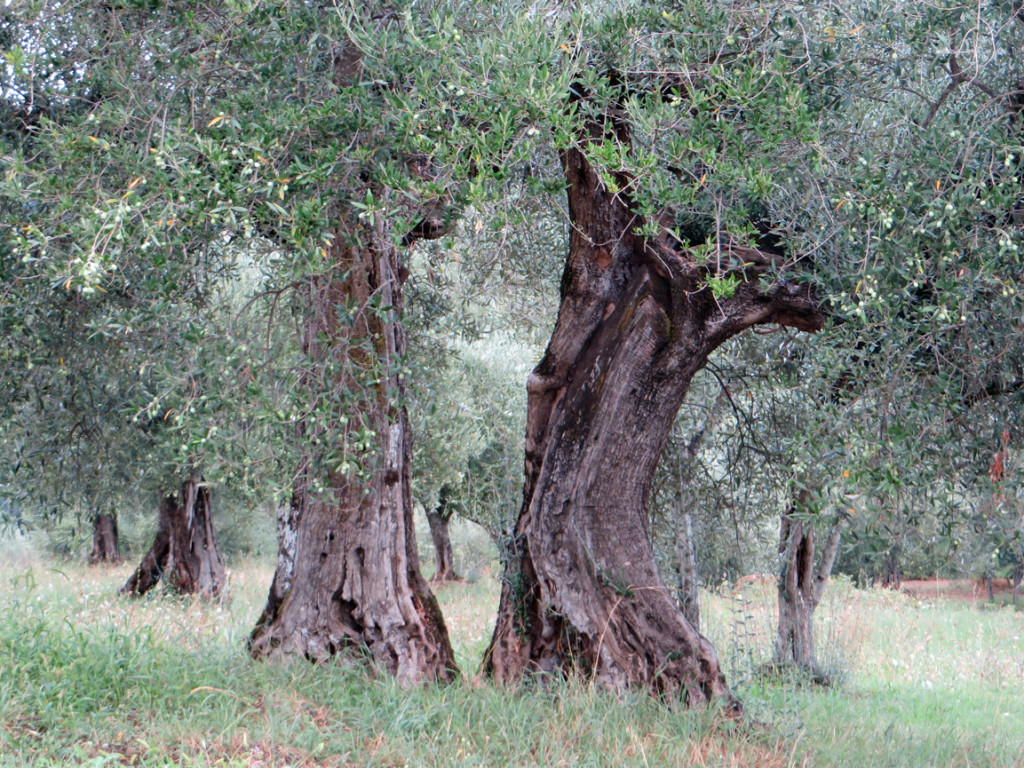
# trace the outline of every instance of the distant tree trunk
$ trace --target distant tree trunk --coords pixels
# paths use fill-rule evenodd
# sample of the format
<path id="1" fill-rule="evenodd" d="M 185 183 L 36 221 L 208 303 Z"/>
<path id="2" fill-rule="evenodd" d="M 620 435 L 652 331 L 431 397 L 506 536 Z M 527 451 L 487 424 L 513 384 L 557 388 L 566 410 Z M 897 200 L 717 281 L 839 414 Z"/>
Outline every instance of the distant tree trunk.
<path id="1" fill-rule="evenodd" d="M 454 581 L 458 579 L 454 568 L 453 553 L 449 532 L 449 525 L 454 513 L 454 507 L 450 500 L 451 489 L 446 485 L 440 489 L 438 505 L 432 509 L 428 508 L 426 513 L 435 553 L 435 570 L 432 581 L 439 584 Z"/>
<path id="2" fill-rule="evenodd" d="M 808 289 L 782 281 L 763 291 L 752 272 L 737 271 L 733 295 L 714 297 L 706 282 L 707 271 L 687 249 L 666 233 L 649 240 L 636 231 L 646 220 L 632 208 L 629 192 L 635 181 L 621 172 L 611 190 L 588 160 L 585 149 L 571 148 L 563 154 L 572 227 L 558 320 L 546 354 L 528 379 L 525 491 L 512 556 L 507 564 L 495 630 L 485 661 L 485 671 L 500 681 L 512 681 L 534 672 L 582 672 L 615 689 L 637 686 L 668 694 L 682 694 L 691 707 L 717 700 L 739 707 L 728 688 L 712 645 L 688 622 L 658 574 L 648 533 L 648 501 L 655 468 L 691 380 L 718 344 L 756 323 L 781 323 L 808 330 L 820 329 L 824 318 Z M 628 127 L 610 118 L 591 125 L 588 140 L 603 141 L 612 131 L 620 144 L 629 145 Z M 747 263 L 770 258 L 753 248 L 742 257 Z"/>
<path id="3" fill-rule="evenodd" d="M 90 564 L 119 564 L 122 560 L 120 552 L 117 520 L 115 515 L 97 512 L 93 518 L 93 545 L 88 559 Z"/>
<path id="4" fill-rule="evenodd" d="M 1012 573 L 1012 593 L 1013 605 L 1017 605 L 1020 597 L 1022 581 L 1024 581 L 1024 561 L 1017 563 Z"/>
<path id="5" fill-rule="evenodd" d="M 841 522 L 837 521 L 830 532 L 816 562 L 815 530 L 813 524 L 799 520 L 795 516 L 806 504 L 807 492 L 797 493 L 797 501 L 782 515 L 779 548 L 781 567 L 778 585 L 778 621 L 775 654 L 775 664 L 817 671 L 817 665 L 813 629 L 813 616 L 827 585 L 838 550 L 841 534 Z"/>
<path id="6" fill-rule="evenodd" d="M 700 626 L 699 577 L 696 558 L 696 552 L 693 540 L 692 524 L 689 512 L 682 512 L 677 525 L 677 531 L 675 549 L 679 572 L 679 588 L 680 600 L 683 614 L 687 621 L 698 631 Z"/>
<path id="7" fill-rule="evenodd" d="M 217 595 L 225 586 L 225 572 L 217 544 L 212 517 L 209 489 L 196 474 L 184 482 L 178 495 L 164 495 L 159 504 L 158 528 L 153 544 L 144 556 L 139 566 L 122 589 L 122 593 L 141 596 L 162 580 L 172 589 L 182 594 Z"/>
<path id="8" fill-rule="evenodd" d="M 691 516 L 688 510 L 691 503 L 687 487 L 691 477 L 690 469 L 706 437 L 714 427 L 724 405 L 731 398 L 728 387 L 722 387 L 712 406 L 705 422 L 690 438 L 684 450 L 677 475 L 674 498 L 673 519 L 676 534 L 675 541 L 675 551 L 678 576 L 680 602 L 684 616 L 695 629 L 699 630 L 700 620 L 699 579 Z"/>
<path id="9" fill-rule="evenodd" d="M 320 662 L 340 653 L 356 659 L 369 658 L 404 682 L 452 678 L 457 668 L 439 606 L 419 570 L 410 487 L 411 435 L 404 399 L 405 336 L 400 322 L 401 298 L 398 254 L 383 215 L 377 214 L 372 224 L 337 233 L 322 274 L 307 278 L 301 344 L 309 363 L 301 386 L 317 419 L 299 423 L 296 437 L 307 456 L 297 473 L 291 506 L 278 517 L 279 557 L 267 603 L 248 643 L 254 658 L 294 653 Z M 334 456 L 318 446 L 332 446 Z"/>
<path id="10" fill-rule="evenodd" d="M 882 587 L 891 589 L 900 590 L 902 582 L 901 571 L 899 560 L 899 554 L 896 546 L 892 546 L 887 554 L 883 562 Z"/>

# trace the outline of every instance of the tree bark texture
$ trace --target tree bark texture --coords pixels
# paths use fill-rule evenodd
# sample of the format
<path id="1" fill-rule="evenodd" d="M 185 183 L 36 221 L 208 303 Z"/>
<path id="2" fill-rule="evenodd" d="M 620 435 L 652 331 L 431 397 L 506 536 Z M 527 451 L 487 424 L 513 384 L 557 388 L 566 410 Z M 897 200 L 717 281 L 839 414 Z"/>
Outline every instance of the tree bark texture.
<path id="1" fill-rule="evenodd" d="M 88 560 L 90 564 L 119 564 L 122 560 L 119 543 L 119 536 L 116 516 L 112 514 L 96 513 L 93 518 L 93 544 Z"/>
<path id="2" fill-rule="evenodd" d="M 309 364 L 301 385 L 319 419 L 299 423 L 296 438 L 308 453 L 297 473 L 291 504 L 278 515 L 279 557 L 267 604 L 249 640 L 253 657 L 295 654 L 320 662 L 338 653 L 369 659 L 404 682 L 454 677 L 454 658 L 439 606 L 419 570 L 410 489 L 411 438 L 400 368 L 406 347 L 400 320 L 401 298 L 398 254 L 381 216 L 371 225 L 362 225 L 355 234 L 339 232 L 329 254 L 330 264 L 323 273 L 307 279 L 301 343 Z M 360 449 L 357 434 L 373 436 Z"/>
<path id="3" fill-rule="evenodd" d="M 178 495 L 164 495 L 159 504 L 158 528 L 153 544 L 144 556 L 139 566 L 122 589 L 121 593 L 142 596 L 162 580 L 172 589 L 182 594 L 217 595 L 225 586 L 225 572 L 217 544 L 211 513 L 210 492 L 197 474 L 184 482 Z"/>
<path id="4" fill-rule="evenodd" d="M 706 283 L 707 269 L 667 235 L 647 240 L 636 232 L 644 220 L 633 211 L 628 192 L 634 180 L 619 173 L 617 195 L 607 188 L 585 154 L 586 141 L 601 140 L 613 130 L 619 142 L 629 143 L 628 130 L 620 124 L 591 126 L 589 139 L 562 154 L 572 226 L 558 319 L 545 355 L 529 377 L 524 499 L 516 529 L 515 551 L 507 564 L 496 627 L 485 661 L 485 671 L 500 681 L 513 681 L 527 674 L 579 671 L 614 689 L 638 686 L 657 692 L 682 695 L 694 707 L 718 699 L 735 705 L 712 646 L 686 619 L 657 571 L 648 532 L 648 499 L 655 468 L 691 380 L 718 344 L 756 323 L 782 323 L 811 331 L 819 329 L 825 319 L 808 289 L 780 282 L 763 291 L 739 269 L 735 294 L 716 300 Z"/>
<path id="5" fill-rule="evenodd" d="M 433 509 L 427 509 L 426 513 L 435 553 L 435 571 L 432 580 L 438 584 L 458 580 L 454 567 L 453 552 L 449 531 L 449 525 L 453 515 L 453 508 L 449 501 L 447 488 L 441 487 L 439 504 Z"/>
<path id="6" fill-rule="evenodd" d="M 778 586 L 778 620 L 775 651 L 775 664 L 782 666 L 793 666 L 812 671 L 817 670 L 813 628 L 813 615 L 824 593 L 837 555 L 841 536 L 841 520 L 835 523 L 826 539 L 819 556 L 816 550 L 815 530 L 812 523 L 794 517 L 806 500 L 806 494 L 798 494 L 797 501 L 781 518 L 779 551 L 781 564 Z"/>

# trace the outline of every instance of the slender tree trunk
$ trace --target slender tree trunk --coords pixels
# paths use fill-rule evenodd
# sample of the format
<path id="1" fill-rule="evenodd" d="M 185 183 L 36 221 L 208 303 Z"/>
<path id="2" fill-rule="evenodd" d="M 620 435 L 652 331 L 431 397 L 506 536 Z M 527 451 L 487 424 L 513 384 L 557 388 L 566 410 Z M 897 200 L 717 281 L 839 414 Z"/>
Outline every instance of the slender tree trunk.
<path id="1" fill-rule="evenodd" d="M 841 522 L 837 521 L 830 532 L 817 559 L 814 525 L 794 517 L 806 504 L 808 494 L 802 493 L 797 496 L 797 502 L 782 515 L 779 548 L 781 567 L 778 585 L 778 620 L 775 650 L 775 663 L 781 666 L 793 666 L 812 671 L 817 671 L 813 626 L 813 616 L 827 585 L 838 550 L 841 534 Z"/>
<path id="2" fill-rule="evenodd" d="M 119 564 L 122 560 L 119 544 L 119 537 L 116 515 L 97 512 L 93 518 L 93 545 L 89 557 L 89 564 Z"/>
<path id="3" fill-rule="evenodd" d="M 1018 562 L 1012 573 L 1012 593 L 1013 605 L 1017 605 L 1020 597 L 1022 581 L 1024 581 L 1024 562 Z"/>
<path id="4" fill-rule="evenodd" d="M 676 478 L 675 501 L 673 512 L 673 521 L 676 534 L 675 543 L 676 566 L 678 571 L 679 597 L 684 616 L 694 628 L 699 630 L 700 609 L 699 596 L 699 579 L 691 516 L 688 510 L 691 504 L 688 486 L 691 475 L 690 469 L 706 437 L 714 427 L 722 410 L 730 395 L 728 388 L 722 387 L 712 406 L 705 422 L 690 438 L 684 450 Z"/>
<path id="5" fill-rule="evenodd" d="M 440 501 L 434 509 L 427 509 L 426 513 L 435 553 L 435 570 L 432 581 L 439 584 L 458 580 L 454 569 L 453 552 L 449 532 L 449 525 L 453 514 L 444 489 L 442 488 Z"/>
<path id="6" fill-rule="evenodd" d="M 824 319 L 807 289 L 781 283 L 766 292 L 740 277 L 734 295 L 716 300 L 705 281 L 706 273 L 680 244 L 665 236 L 648 241 L 635 230 L 645 221 L 632 210 L 628 193 L 633 180 L 621 173 L 613 194 L 579 148 L 563 154 L 572 226 L 558 321 L 544 358 L 529 377 L 524 502 L 516 529 L 516 548 L 506 568 L 496 626 L 484 668 L 499 681 L 514 681 L 531 672 L 580 671 L 615 689 L 638 685 L 657 692 L 682 694 L 691 706 L 717 699 L 739 706 L 728 688 L 712 645 L 688 622 L 658 574 L 648 533 L 648 499 L 655 468 L 692 378 L 719 344 L 755 323 L 776 322 L 816 331 Z M 610 122 L 591 126 L 591 137 L 601 142 L 614 129 L 618 141 L 629 144 L 627 128 Z"/>
<path id="7" fill-rule="evenodd" d="M 411 438 L 401 374 L 406 343 L 400 322 L 401 300 L 398 254 L 381 215 L 372 224 L 337 234 L 326 273 L 308 278 L 301 343 L 310 365 L 301 386 L 317 419 L 299 424 L 297 438 L 308 455 L 297 473 L 291 506 L 278 517 L 279 559 L 265 609 L 250 637 L 249 648 L 254 658 L 293 653 L 321 662 L 338 653 L 372 660 L 404 682 L 454 677 L 455 661 L 439 606 L 419 571 L 410 488 Z"/>
<path id="8" fill-rule="evenodd" d="M 141 596 L 162 580 L 172 589 L 182 594 L 196 594 L 211 596 L 219 593 L 225 585 L 225 572 L 217 544 L 211 513 L 210 494 L 201 477 L 195 475 L 184 482 L 178 495 L 165 495 L 159 503 L 158 529 L 153 544 L 144 556 L 139 566 L 122 589 L 122 593 Z"/>
<path id="9" fill-rule="evenodd" d="M 684 616 L 694 629 L 699 630 L 700 623 L 699 578 L 692 528 L 691 516 L 688 512 L 684 512 L 678 517 L 675 550 L 679 574 L 679 591 L 682 610 Z"/>

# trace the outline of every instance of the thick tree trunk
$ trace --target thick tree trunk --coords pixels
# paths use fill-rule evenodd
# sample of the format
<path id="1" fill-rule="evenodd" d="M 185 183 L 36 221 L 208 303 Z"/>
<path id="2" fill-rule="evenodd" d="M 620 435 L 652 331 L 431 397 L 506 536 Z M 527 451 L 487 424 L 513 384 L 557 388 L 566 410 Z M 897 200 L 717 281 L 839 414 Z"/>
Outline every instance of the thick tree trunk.
<path id="1" fill-rule="evenodd" d="M 432 581 L 439 584 L 458 580 L 455 572 L 452 547 L 449 532 L 449 526 L 453 513 L 445 489 L 442 488 L 438 505 L 432 509 L 427 509 L 426 513 L 435 553 L 435 570 Z"/>
<path id="2" fill-rule="evenodd" d="M 507 565 L 494 635 L 485 662 L 485 670 L 500 681 L 511 681 L 531 672 L 580 671 L 615 689 L 639 685 L 657 692 L 683 694 L 691 706 L 719 700 L 738 706 L 728 688 L 712 645 L 688 622 L 658 574 L 648 534 L 648 499 L 655 468 L 689 384 L 714 348 L 739 331 L 759 322 L 779 322 L 815 331 L 824 320 L 808 290 L 780 283 L 764 293 L 741 273 L 733 296 L 715 298 L 706 283 L 708 271 L 667 235 L 648 241 L 635 231 L 645 221 L 632 210 L 628 193 L 633 181 L 621 173 L 614 194 L 578 148 L 563 154 L 572 226 L 558 321 L 544 358 L 529 377 L 524 502 L 516 530 L 516 549 Z M 626 128 L 615 125 L 616 139 L 628 144 Z M 592 138 L 605 139 L 606 127 L 594 125 Z"/>
<path id="3" fill-rule="evenodd" d="M 806 494 L 799 494 L 797 503 L 782 516 L 779 548 L 781 567 L 778 585 L 778 620 L 775 650 L 775 663 L 781 666 L 792 666 L 816 672 L 817 668 L 813 629 L 813 615 L 827 585 L 840 543 L 841 523 L 837 521 L 828 535 L 816 564 L 816 544 L 813 524 L 796 519 L 795 515 L 806 501 Z"/>
<path id="4" fill-rule="evenodd" d="M 88 559 L 90 564 L 119 564 L 122 560 L 119 544 L 119 536 L 116 516 L 112 514 L 96 513 L 93 518 L 93 545 Z"/>
<path id="5" fill-rule="evenodd" d="M 318 419 L 299 424 L 297 439 L 309 453 L 298 473 L 291 506 L 279 516 L 279 558 L 267 604 L 249 640 L 254 658 L 293 653 L 321 662 L 338 653 L 372 660 L 404 682 L 453 678 L 456 669 L 446 627 L 435 599 L 419 571 L 410 488 L 411 437 L 400 372 L 406 345 L 399 320 L 401 305 L 398 255 L 381 216 L 372 225 L 337 236 L 326 273 L 309 278 L 301 342 L 310 364 L 302 386 Z"/>
<path id="6" fill-rule="evenodd" d="M 162 580 L 172 589 L 182 594 L 217 595 L 225 586 L 225 572 L 217 544 L 212 518 L 209 491 L 198 475 L 185 481 L 178 496 L 166 495 L 161 500 L 159 506 L 158 529 L 153 543 L 136 570 L 122 589 L 122 593 L 141 596 Z"/>

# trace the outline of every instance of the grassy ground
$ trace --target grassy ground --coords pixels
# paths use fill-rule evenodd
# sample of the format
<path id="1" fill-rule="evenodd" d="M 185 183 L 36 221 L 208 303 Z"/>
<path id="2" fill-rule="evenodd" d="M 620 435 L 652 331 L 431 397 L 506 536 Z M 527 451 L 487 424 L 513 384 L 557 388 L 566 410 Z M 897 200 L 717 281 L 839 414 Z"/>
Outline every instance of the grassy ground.
<path id="1" fill-rule="evenodd" d="M 214 603 L 163 596 L 132 601 L 115 596 L 129 569 L 54 568 L 26 555 L 0 562 L 0 766 L 90 765 L 331 766 L 648 766 L 1024 766 L 1024 614 L 951 603 L 926 603 L 890 593 L 861 592 L 839 583 L 820 610 L 821 655 L 843 681 L 834 689 L 760 680 L 755 672 L 770 644 L 770 596 L 754 586 L 744 598 L 705 596 L 706 630 L 718 645 L 732 681 L 760 725 L 739 727 L 708 713 L 690 713 L 640 695 L 613 696 L 583 684 L 563 684 L 542 692 L 498 690 L 473 676 L 497 602 L 497 583 L 485 573 L 477 581 L 449 586 L 439 592 L 465 679 L 451 686 L 403 690 L 356 667 L 252 663 L 242 644 L 262 605 L 271 573 L 266 564 L 247 564 L 232 569 L 230 596 Z"/>

